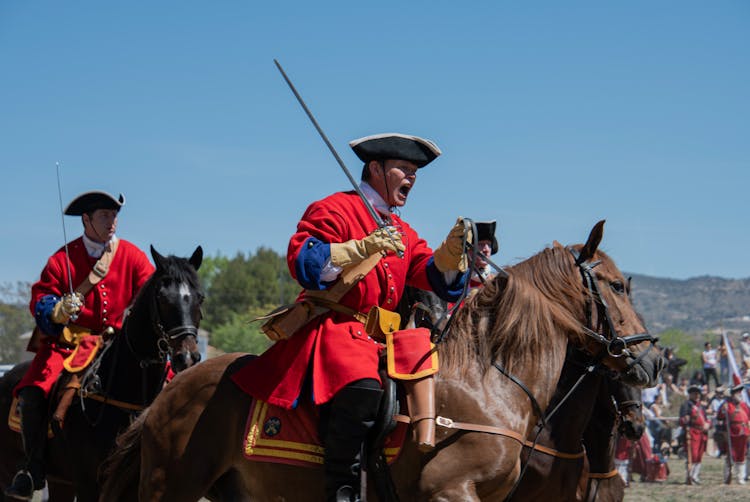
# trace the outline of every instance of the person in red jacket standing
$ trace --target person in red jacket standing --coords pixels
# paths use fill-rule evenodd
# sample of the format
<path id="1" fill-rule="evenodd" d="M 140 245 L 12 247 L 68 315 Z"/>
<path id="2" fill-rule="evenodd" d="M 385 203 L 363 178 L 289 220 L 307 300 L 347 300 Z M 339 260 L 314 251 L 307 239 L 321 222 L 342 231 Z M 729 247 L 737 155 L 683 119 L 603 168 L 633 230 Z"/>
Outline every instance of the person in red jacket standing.
<path id="1" fill-rule="evenodd" d="M 394 311 L 407 284 L 434 292 L 443 299 L 456 301 L 469 274 L 463 242 L 469 238 L 460 219 L 440 246 L 433 252 L 424 240 L 400 217 L 397 208 L 404 206 L 420 171 L 442 153 L 433 142 L 419 137 L 400 134 L 382 134 L 351 141 L 350 146 L 364 163 L 360 187 L 362 193 L 390 228 L 390 234 L 377 226 L 357 191 L 339 192 L 311 204 L 304 213 L 289 244 L 287 258 L 290 272 L 304 289 L 298 301 L 334 286 L 342 273 L 378 253 L 383 253 L 374 267 L 340 298 L 338 305 L 310 321 L 290 337 L 277 342 L 233 377 L 234 381 L 254 397 L 281 407 L 294 408 L 300 399 L 310 399 L 321 408 L 321 438 L 324 446 L 325 500 L 337 502 L 359 500 L 359 454 L 363 442 L 376 417 L 382 393 L 378 362 L 384 344 L 368 333 L 358 313 L 368 313 L 373 306 Z M 431 421 L 434 429 L 434 409 Z"/>
<path id="2" fill-rule="evenodd" d="M 750 409 L 741 396 L 745 386 L 741 384 L 732 388 L 730 395 L 719 409 L 717 416 L 717 427 L 724 427 L 728 432 L 728 448 L 724 472 L 724 483 L 731 484 L 732 473 L 739 484 L 745 484 L 747 444 L 750 433 Z"/>
<path id="3" fill-rule="evenodd" d="M 688 400 L 684 402 L 680 409 L 680 425 L 684 428 L 685 433 L 687 460 L 687 484 L 700 484 L 700 474 L 702 457 L 706 450 L 710 425 L 701 402 L 701 388 L 696 385 L 691 385 L 688 389 Z"/>
<path id="4" fill-rule="evenodd" d="M 125 311 L 154 270 L 146 255 L 133 244 L 115 236 L 119 211 L 125 200 L 121 193 L 117 199 L 104 191 L 90 191 L 77 196 L 65 209 L 64 214 L 81 217 L 84 230 L 83 235 L 60 248 L 50 257 L 37 282 L 32 286 L 30 308 L 36 322 L 36 327 L 29 350 L 36 352 L 30 367 L 13 392 L 19 399 L 25 462 L 5 492 L 7 500 L 31 500 L 34 490 L 42 489 L 45 483 L 44 448 L 47 432 L 47 399 L 52 386 L 62 371 L 65 358 L 72 353 L 78 338 L 84 334 L 100 335 L 109 328 L 120 330 Z"/>

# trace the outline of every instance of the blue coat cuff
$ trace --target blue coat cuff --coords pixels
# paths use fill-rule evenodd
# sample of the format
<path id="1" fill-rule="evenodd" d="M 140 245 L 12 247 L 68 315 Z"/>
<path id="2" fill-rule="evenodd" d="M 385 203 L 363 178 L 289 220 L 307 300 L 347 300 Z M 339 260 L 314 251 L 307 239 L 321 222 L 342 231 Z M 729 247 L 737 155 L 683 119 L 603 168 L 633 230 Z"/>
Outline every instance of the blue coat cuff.
<path id="1" fill-rule="evenodd" d="M 42 332 L 50 336 L 59 337 L 62 332 L 64 325 L 62 324 L 53 323 L 50 318 L 52 312 L 56 303 L 60 300 L 60 297 L 53 295 L 46 295 L 38 301 L 35 307 L 35 316 L 36 324 Z"/>
<path id="2" fill-rule="evenodd" d="M 313 290 L 323 290 L 331 282 L 321 282 L 320 277 L 324 266 L 330 257 L 330 244 L 321 241 L 313 237 L 311 237 L 306 240 L 296 258 L 295 263 L 295 268 L 297 280 L 303 288 Z"/>
<path id="3" fill-rule="evenodd" d="M 469 279 L 469 271 L 458 275 L 451 284 L 446 283 L 444 274 L 435 266 L 433 257 L 431 257 L 426 266 L 426 275 L 434 293 L 443 300 L 451 302 L 455 302 L 460 298 L 467 280 Z"/>

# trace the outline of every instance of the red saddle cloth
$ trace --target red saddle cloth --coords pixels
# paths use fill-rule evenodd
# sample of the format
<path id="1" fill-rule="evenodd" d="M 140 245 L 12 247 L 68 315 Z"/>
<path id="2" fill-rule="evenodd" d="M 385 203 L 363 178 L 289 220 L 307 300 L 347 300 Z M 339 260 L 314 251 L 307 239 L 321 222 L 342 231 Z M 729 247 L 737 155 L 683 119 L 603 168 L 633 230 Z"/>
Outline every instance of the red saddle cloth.
<path id="1" fill-rule="evenodd" d="M 315 467 L 323 464 L 324 449 L 318 436 L 318 409 L 310 403 L 302 404 L 295 409 L 290 410 L 275 406 L 259 400 L 253 400 L 249 410 L 243 445 L 244 456 L 250 460 L 255 461 L 290 464 L 307 467 Z M 395 430 L 386 438 L 384 452 L 388 463 L 392 463 L 399 455 L 406 435 L 407 424 L 399 422 Z"/>

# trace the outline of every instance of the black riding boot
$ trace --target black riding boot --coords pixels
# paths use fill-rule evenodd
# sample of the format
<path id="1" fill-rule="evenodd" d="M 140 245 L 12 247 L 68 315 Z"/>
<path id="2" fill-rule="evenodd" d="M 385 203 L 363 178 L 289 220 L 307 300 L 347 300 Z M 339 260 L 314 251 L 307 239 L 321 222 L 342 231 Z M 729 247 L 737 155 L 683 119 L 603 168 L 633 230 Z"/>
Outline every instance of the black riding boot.
<path id="1" fill-rule="evenodd" d="M 14 477 L 11 485 L 5 491 L 6 500 L 32 500 L 34 490 L 39 490 L 43 488 L 45 483 L 44 462 L 44 453 L 48 427 L 47 414 L 47 404 L 43 390 L 37 387 L 29 386 L 19 390 L 19 399 L 23 445 L 25 456 L 25 463 Z"/>
<path id="2" fill-rule="evenodd" d="M 326 430 L 323 436 L 325 451 L 324 461 L 326 502 L 354 502 L 360 500 L 360 453 L 368 431 L 373 425 L 376 419 L 382 392 L 377 381 L 372 379 L 364 379 L 349 384 L 336 394 L 330 404 L 330 412 Z"/>

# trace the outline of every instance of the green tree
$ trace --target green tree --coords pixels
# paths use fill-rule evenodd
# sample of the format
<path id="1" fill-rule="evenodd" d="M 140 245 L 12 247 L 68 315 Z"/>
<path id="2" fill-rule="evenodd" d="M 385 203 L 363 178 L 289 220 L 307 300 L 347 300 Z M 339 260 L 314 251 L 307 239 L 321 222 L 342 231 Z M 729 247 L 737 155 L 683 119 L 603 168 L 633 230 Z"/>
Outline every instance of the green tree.
<path id="1" fill-rule="evenodd" d="M 0 303 L 0 363 L 7 364 L 13 364 L 19 361 L 25 348 L 25 342 L 18 337 L 23 333 L 33 329 L 34 323 L 33 319 L 25 306 Z"/>
<path id="2" fill-rule="evenodd" d="M 12 364 L 19 361 L 25 349 L 25 342 L 19 339 L 20 335 L 33 329 L 34 321 L 28 310 L 27 304 L 30 290 L 30 283 L 19 281 L 15 283 L 6 283 L 0 284 L 0 363 L 7 364 Z"/>
<path id="3" fill-rule="evenodd" d="M 210 335 L 210 343 L 215 347 L 225 352 L 243 352 L 259 354 L 271 345 L 272 342 L 260 331 L 260 323 L 256 322 L 252 323 L 250 321 L 256 317 L 267 312 L 271 307 L 266 308 L 254 308 L 250 309 L 244 314 L 233 313 L 229 321 L 217 327 Z"/>
<path id="4" fill-rule="evenodd" d="M 286 259 L 271 249 L 260 247 L 255 254 L 245 255 L 239 252 L 234 258 L 222 258 L 208 259 L 206 270 L 201 265 L 201 271 L 206 291 L 203 327 L 210 331 L 214 331 L 224 324 L 233 322 L 233 315 L 243 313 L 252 308 L 275 306 L 293 301 L 299 288 L 290 276 L 286 264 Z"/>

